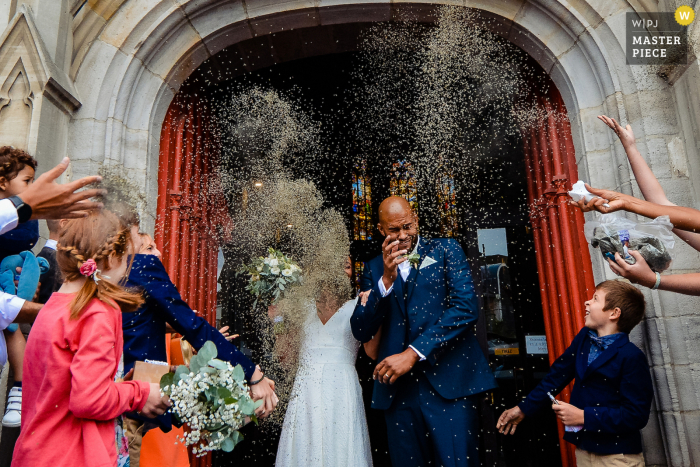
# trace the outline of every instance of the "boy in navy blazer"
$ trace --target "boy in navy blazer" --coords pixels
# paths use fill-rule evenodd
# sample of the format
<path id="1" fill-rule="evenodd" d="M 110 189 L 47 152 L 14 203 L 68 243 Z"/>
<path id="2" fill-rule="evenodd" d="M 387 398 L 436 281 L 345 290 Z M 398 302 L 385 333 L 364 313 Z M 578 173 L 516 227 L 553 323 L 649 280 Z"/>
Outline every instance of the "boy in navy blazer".
<path id="1" fill-rule="evenodd" d="M 501 433 L 512 434 L 524 418 L 547 406 L 551 406 L 565 426 L 564 440 L 576 445 L 577 467 L 625 465 L 638 467 L 644 465 L 640 430 L 648 423 L 653 393 L 652 381 L 646 358 L 639 348 L 629 341 L 628 333 L 644 318 L 645 302 L 642 293 L 629 283 L 618 281 L 605 281 L 597 286 L 593 298 L 585 303 L 586 312 L 585 325 L 565 352 L 554 362 L 548 375 L 519 405 L 504 412 L 496 425 Z M 575 381 L 569 405 L 562 401 L 551 402 L 548 393 L 556 395 L 574 379 Z"/>

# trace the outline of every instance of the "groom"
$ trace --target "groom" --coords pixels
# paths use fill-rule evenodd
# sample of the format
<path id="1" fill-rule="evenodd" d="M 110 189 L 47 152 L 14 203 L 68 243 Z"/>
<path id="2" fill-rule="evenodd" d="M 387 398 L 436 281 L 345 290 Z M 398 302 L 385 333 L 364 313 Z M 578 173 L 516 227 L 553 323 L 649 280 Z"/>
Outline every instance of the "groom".
<path id="1" fill-rule="evenodd" d="M 452 239 L 425 240 L 417 235 L 417 218 L 406 199 L 399 197 L 388 197 L 379 206 L 379 232 L 385 236 L 382 254 L 365 264 L 361 282 L 361 291 L 371 291 L 364 306 L 359 301 L 351 319 L 352 333 L 360 342 L 369 342 L 382 326 L 377 367 L 374 373 L 375 380 L 372 407 L 384 410 L 388 431 L 390 456 L 394 467 L 445 466 L 478 466 L 478 432 L 477 395 L 497 386 L 474 332 L 479 313 L 469 266 L 462 248 Z"/>

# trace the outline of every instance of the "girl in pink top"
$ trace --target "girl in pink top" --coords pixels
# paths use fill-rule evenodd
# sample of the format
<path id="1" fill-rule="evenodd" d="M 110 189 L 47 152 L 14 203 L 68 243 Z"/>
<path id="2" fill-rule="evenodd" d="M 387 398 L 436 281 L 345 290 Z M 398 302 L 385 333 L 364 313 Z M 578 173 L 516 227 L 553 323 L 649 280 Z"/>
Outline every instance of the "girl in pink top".
<path id="1" fill-rule="evenodd" d="M 60 290 L 52 295 L 37 317 L 28 341 L 25 355 L 22 412 L 22 431 L 14 449 L 12 467 L 115 467 L 117 462 L 114 419 L 126 411 L 139 411 L 150 417 L 162 414 L 170 404 L 166 398 L 161 398 L 159 385 L 136 381 L 114 382 L 122 351 L 121 311 L 134 310 L 142 303 L 141 296 L 126 290 L 118 285 L 125 275 L 128 267 L 128 253 L 134 249 L 131 232 L 121 226 L 116 216 L 108 211 L 102 211 L 85 218 L 68 221 L 63 227 L 60 236 L 57 260 L 65 281 Z"/>

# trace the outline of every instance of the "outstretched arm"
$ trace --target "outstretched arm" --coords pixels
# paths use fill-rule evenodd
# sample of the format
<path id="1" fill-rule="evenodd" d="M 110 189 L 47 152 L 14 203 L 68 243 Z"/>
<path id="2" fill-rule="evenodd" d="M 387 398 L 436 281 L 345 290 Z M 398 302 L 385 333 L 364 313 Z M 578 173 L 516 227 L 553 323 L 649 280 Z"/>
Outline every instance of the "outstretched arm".
<path id="1" fill-rule="evenodd" d="M 663 189 L 637 148 L 636 142 L 632 128 L 629 124 L 623 128 L 615 119 L 604 116 L 598 116 L 598 118 L 614 131 L 619 138 L 625 150 L 636 180 L 645 200 L 664 206 L 677 206 L 668 199 Z M 700 251 L 700 234 L 689 232 L 674 228 L 673 232 L 695 249 Z"/>
<path id="2" fill-rule="evenodd" d="M 203 346 L 206 341 L 211 341 L 216 345 L 219 359 L 228 361 L 233 365 L 239 364 L 243 367 L 247 380 L 251 380 L 256 369 L 254 364 L 234 345 L 227 341 L 223 335 L 203 318 L 195 314 L 189 306 L 185 303 L 177 289 L 170 279 L 160 260 L 156 256 L 136 254 L 129 277 L 129 281 L 143 288 L 147 306 L 152 306 L 172 328 L 180 334 L 197 350 Z"/>

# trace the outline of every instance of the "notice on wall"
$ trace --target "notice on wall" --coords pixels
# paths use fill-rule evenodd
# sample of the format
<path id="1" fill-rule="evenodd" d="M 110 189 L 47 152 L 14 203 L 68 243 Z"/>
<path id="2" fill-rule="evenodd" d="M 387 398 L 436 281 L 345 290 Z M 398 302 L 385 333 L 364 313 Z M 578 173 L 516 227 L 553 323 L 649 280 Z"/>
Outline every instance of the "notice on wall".
<path id="1" fill-rule="evenodd" d="M 506 348 L 499 348 L 495 349 L 495 355 L 501 356 L 518 355 L 519 355 L 519 348 L 517 347 L 508 347 Z"/>
<path id="2" fill-rule="evenodd" d="M 542 335 L 531 335 L 525 336 L 526 342 L 526 354 L 548 354 L 548 352 L 546 336 Z"/>

